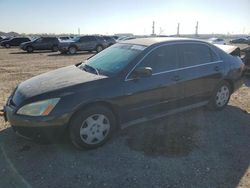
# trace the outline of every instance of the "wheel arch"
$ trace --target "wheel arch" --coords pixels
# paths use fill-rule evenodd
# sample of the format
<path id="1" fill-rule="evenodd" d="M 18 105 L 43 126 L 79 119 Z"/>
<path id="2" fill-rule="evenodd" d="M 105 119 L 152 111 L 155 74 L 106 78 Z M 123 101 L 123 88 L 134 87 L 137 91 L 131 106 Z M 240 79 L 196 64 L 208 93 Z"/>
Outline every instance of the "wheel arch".
<path id="1" fill-rule="evenodd" d="M 227 82 L 230 86 L 231 92 L 235 91 L 234 90 L 234 85 L 232 80 L 228 79 L 224 79 L 223 81 Z"/>
<path id="2" fill-rule="evenodd" d="M 120 128 L 120 116 L 119 112 L 118 107 L 117 107 L 110 102 L 106 101 L 95 101 L 93 102 L 85 103 L 79 106 L 74 112 L 71 116 L 69 121 L 70 122 L 71 122 L 75 115 L 81 111 L 82 111 L 92 106 L 97 105 L 95 106 L 100 106 L 104 107 L 108 109 L 114 114 L 117 126 L 117 128 Z M 70 124 L 70 123 L 69 122 L 68 126 L 68 129 Z"/>
<path id="3" fill-rule="evenodd" d="M 69 45 L 68 50 L 70 47 L 74 47 L 78 50 L 79 50 L 78 46 L 74 44 L 70 44 L 72 45 Z"/>
<path id="4" fill-rule="evenodd" d="M 95 48 L 96 50 L 98 46 L 101 46 L 104 50 L 104 46 L 101 44 L 97 44 Z"/>
<path id="5" fill-rule="evenodd" d="M 35 48 L 31 45 L 27 45 L 25 48 L 26 51 L 30 46 L 33 50 Z"/>

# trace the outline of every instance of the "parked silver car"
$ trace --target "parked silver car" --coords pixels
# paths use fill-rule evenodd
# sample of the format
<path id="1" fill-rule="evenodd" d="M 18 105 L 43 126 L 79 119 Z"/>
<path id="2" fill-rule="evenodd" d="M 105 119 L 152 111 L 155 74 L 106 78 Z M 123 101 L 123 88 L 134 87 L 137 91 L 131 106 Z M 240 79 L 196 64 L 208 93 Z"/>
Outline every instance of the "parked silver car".
<path id="1" fill-rule="evenodd" d="M 108 45 L 108 44 L 104 38 L 100 36 L 94 35 L 88 35 L 84 36 L 78 37 L 71 39 L 73 40 L 60 41 L 59 47 L 59 51 L 62 53 L 65 53 L 74 54 L 78 51 L 96 51 L 97 53 L 101 51 L 107 47 Z"/>

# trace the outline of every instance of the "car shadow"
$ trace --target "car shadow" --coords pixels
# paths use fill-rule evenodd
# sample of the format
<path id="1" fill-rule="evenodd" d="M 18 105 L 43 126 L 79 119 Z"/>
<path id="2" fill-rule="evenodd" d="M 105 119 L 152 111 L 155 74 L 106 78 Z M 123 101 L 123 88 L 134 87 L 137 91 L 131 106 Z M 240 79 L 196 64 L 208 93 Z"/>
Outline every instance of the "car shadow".
<path id="1" fill-rule="evenodd" d="M 209 111 L 203 108 L 190 111 L 156 120 L 143 124 L 129 128 L 121 134 L 127 138 L 127 144 L 130 149 L 137 151 L 142 152 L 146 155 L 153 157 L 162 156 L 172 159 L 195 156 L 195 160 L 199 161 L 200 165 L 209 169 L 217 169 L 211 177 L 212 180 L 215 173 L 226 179 L 221 181 L 230 182 L 225 187 L 236 187 L 244 174 L 248 169 L 250 162 L 250 147 L 249 143 L 250 139 L 249 135 L 250 133 L 250 114 L 244 112 L 238 108 L 233 106 L 229 106 L 222 111 L 217 112 Z M 191 164 L 186 167 L 191 168 L 192 164 Z M 219 180 L 217 186 L 221 183 Z M 217 160 L 213 158 L 217 156 Z"/>
<path id="2" fill-rule="evenodd" d="M 78 52 L 75 54 L 68 54 L 60 53 L 52 54 L 48 54 L 48 56 L 71 56 L 86 55 L 93 55 L 97 53 L 91 52 Z"/>
<path id="3" fill-rule="evenodd" d="M 45 51 L 35 51 L 31 53 L 29 53 L 25 51 L 16 52 L 12 52 L 9 54 L 26 54 L 24 55 L 30 54 L 34 54 L 47 53 L 56 53 L 48 50 L 43 50 Z"/>
<path id="4" fill-rule="evenodd" d="M 138 187 L 143 187 L 152 185 L 156 183 L 162 188 L 167 184 L 174 188 L 179 183 L 185 187 L 222 187 L 235 188 L 244 179 L 250 163 L 250 115 L 242 112 L 242 110 L 234 106 L 229 106 L 222 111 L 207 111 L 202 108 L 170 116 L 145 123 L 139 124 L 118 132 L 114 138 L 105 145 L 97 149 L 80 151 L 75 149 L 67 142 L 56 144 L 39 144 L 17 137 L 10 128 L 0 131 L 0 174 L 1 178 L 0 187 L 6 187 L 10 180 L 18 187 L 36 186 L 41 183 L 40 187 L 47 187 L 45 186 L 57 187 L 62 184 L 66 187 L 78 187 L 85 184 L 82 182 L 91 182 L 94 187 L 102 186 L 104 181 L 110 187 L 127 187 L 127 178 L 136 177 Z M 101 176 L 96 176 L 100 172 Z M 73 180 L 74 184 L 70 184 Z"/>

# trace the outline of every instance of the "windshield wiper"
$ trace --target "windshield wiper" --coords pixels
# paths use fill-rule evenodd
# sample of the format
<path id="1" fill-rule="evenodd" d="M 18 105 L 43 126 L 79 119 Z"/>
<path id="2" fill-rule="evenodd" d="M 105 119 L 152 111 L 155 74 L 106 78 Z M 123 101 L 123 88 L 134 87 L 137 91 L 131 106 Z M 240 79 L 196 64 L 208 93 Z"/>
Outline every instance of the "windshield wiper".
<path id="1" fill-rule="evenodd" d="M 85 64 L 83 68 L 83 70 L 86 70 L 84 71 L 89 72 L 89 70 L 92 70 L 92 73 L 94 71 L 98 76 L 99 74 L 99 73 L 98 69 L 95 68 L 87 64 Z"/>

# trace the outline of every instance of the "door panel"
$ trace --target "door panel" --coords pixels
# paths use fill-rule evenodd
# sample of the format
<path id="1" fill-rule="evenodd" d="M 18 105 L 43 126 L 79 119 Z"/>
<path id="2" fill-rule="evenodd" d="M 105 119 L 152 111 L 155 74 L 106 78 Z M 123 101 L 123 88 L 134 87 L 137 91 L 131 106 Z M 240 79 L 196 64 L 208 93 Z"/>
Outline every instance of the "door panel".
<path id="1" fill-rule="evenodd" d="M 152 115 L 169 110 L 173 106 L 174 102 L 176 102 L 176 98 L 178 93 L 178 87 L 176 87 L 175 83 L 172 79 L 172 73 L 167 74 L 154 75 L 150 77 L 146 78 L 142 78 L 138 80 L 125 81 L 123 86 L 125 94 L 125 99 L 124 97 L 122 107 L 123 105 L 127 112 L 126 117 L 128 119 L 134 119 Z M 166 105 L 169 104 L 171 103 L 172 105 Z"/>
<path id="2" fill-rule="evenodd" d="M 183 97 L 183 104 L 187 105 L 206 100 L 208 100 L 217 84 L 222 77 L 223 66 L 222 62 L 216 59 L 216 55 L 210 53 L 212 53 L 210 48 L 204 44 L 183 44 L 179 45 L 178 52 L 181 59 L 180 63 L 180 67 L 177 73 L 182 79 L 180 80 Z"/>
<path id="3" fill-rule="evenodd" d="M 38 40 L 34 42 L 33 47 L 34 45 L 34 49 L 39 50 L 44 50 L 46 46 L 46 42 L 44 38 L 40 38 L 42 39 L 38 39 Z"/>
<path id="4" fill-rule="evenodd" d="M 145 78 L 141 78 L 137 80 L 131 80 L 125 81 L 123 86 L 125 95 L 124 104 L 126 111 L 127 119 L 134 119 L 142 117 L 149 116 L 159 113 L 165 112 L 171 109 L 176 107 L 176 103 L 180 97 L 178 84 L 174 78 L 175 72 L 171 70 L 176 68 L 178 59 L 176 49 L 174 46 L 162 46 L 164 47 L 159 47 L 153 50 L 137 65 L 135 69 L 138 67 L 151 67 L 153 72 L 152 76 Z"/>
<path id="5" fill-rule="evenodd" d="M 84 50 L 88 49 L 88 44 L 89 46 L 88 42 L 89 44 L 89 40 L 88 36 L 84 36 L 83 38 L 82 36 L 79 42 L 78 47 L 80 50 Z"/>

